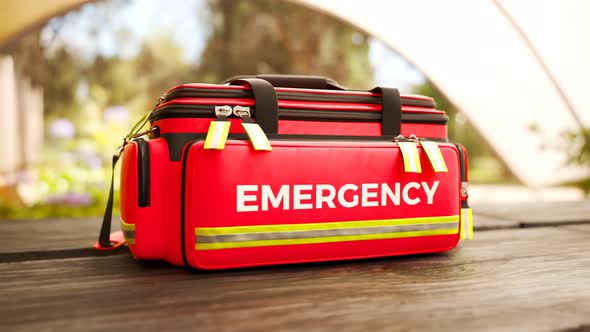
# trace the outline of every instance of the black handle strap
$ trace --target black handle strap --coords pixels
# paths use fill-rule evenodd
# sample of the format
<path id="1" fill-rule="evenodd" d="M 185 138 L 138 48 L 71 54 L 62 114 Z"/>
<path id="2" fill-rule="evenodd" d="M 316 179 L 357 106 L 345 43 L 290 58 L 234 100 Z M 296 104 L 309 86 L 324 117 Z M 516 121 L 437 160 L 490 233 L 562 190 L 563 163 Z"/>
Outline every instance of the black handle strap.
<path id="1" fill-rule="evenodd" d="M 347 90 L 335 81 L 329 78 L 321 76 L 293 75 L 282 75 L 260 74 L 262 75 L 250 76 L 248 75 L 235 77 L 225 81 L 224 83 L 230 82 L 236 80 L 250 78 L 258 78 L 270 82 L 274 87 L 297 88 L 315 89 L 336 90 Z"/>
<path id="2" fill-rule="evenodd" d="M 276 93 L 272 84 L 265 80 L 257 78 L 241 78 L 230 81 L 230 85 L 240 85 L 247 84 L 251 87 L 255 104 L 255 116 L 256 122 L 263 130 L 267 134 L 274 134 L 278 133 L 278 102 Z"/>
<path id="3" fill-rule="evenodd" d="M 399 90 L 394 88 L 380 87 L 375 87 L 371 92 L 382 93 L 382 136 L 397 136 L 401 134 L 401 128 L 402 106 Z"/>
<path id="4" fill-rule="evenodd" d="M 120 156 L 120 152 L 125 144 L 119 149 L 119 150 L 112 158 L 112 164 L 111 181 L 110 185 L 109 194 L 106 206 L 100 231 L 98 241 L 99 245 L 104 248 L 109 248 L 113 246 L 113 244 L 110 239 L 111 225 L 112 215 L 114 196 L 114 176 L 116 163 L 118 162 Z"/>

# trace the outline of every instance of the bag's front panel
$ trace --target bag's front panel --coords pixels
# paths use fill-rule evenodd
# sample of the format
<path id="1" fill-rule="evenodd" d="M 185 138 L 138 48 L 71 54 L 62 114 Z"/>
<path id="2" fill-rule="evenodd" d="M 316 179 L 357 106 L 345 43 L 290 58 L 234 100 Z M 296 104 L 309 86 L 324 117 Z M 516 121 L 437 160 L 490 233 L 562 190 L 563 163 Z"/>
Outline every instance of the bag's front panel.
<path id="1" fill-rule="evenodd" d="M 249 142 L 229 141 L 224 150 L 204 150 L 202 142 L 196 143 L 185 152 L 184 207 L 183 227 L 185 257 L 189 265 L 200 268 L 215 269 L 286 263 L 348 259 L 450 250 L 458 243 L 459 215 L 459 175 L 457 149 L 451 145 L 441 144 L 440 148 L 449 172 L 434 173 L 426 156 L 419 147 L 422 173 L 406 173 L 399 148 L 395 143 L 305 142 L 273 142 L 271 152 L 253 151 Z"/>

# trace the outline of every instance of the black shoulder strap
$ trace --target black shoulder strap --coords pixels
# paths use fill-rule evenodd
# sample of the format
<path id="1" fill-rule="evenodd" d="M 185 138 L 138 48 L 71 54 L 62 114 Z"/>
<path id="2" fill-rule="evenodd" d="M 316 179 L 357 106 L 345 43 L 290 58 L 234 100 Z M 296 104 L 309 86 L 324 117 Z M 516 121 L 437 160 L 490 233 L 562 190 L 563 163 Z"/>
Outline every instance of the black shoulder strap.
<path id="1" fill-rule="evenodd" d="M 113 206 L 114 194 L 114 177 L 115 167 L 118 160 L 120 156 L 120 152 L 117 152 L 112 158 L 112 166 L 111 181 L 108 198 L 105 210 L 101 227 L 99 235 L 98 244 L 104 248 L 108 248 L 112 246 L 111 239 L 110 241 L 111 223 Z"/>
<path id="2" fill-rule="evenodd" d="M 272 84 L 265 80 L 256 78 L 240 78 L 242 79 L 237 79 L 230 82 L 231 85 L 247 84 L 251 87 L 255 103 L 255 118 L 257 122 L 266 134 L 274 134 L 278 133 L 278 103 L 275 90 Z"/>
<path id="3" fill-rule="evenodd" d="M 401 130 L 402 105 L 399 90 L 394 88 L 380 87 L 376 87 L 370 91 L 373 92 L 382 93 L 382 136 L 396 136 L 401 134 Z"/>

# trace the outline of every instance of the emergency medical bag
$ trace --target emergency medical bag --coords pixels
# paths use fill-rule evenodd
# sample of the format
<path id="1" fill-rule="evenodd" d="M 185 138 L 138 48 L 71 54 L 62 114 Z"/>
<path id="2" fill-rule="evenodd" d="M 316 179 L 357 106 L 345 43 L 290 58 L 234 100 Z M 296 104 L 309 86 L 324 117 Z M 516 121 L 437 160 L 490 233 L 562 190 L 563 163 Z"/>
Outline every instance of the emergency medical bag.
<path id="1" fill-rule="evenodd" d="M 121 246 L 125 241 L 136 259 L 166 260 L 173 264 L 202 269 L 222 269 L 292 263 L 341 260 L 447 251 L 454 248 L 461 238 L 472 238 L 471 211 L 467 204 L 467 157 L 464 147 L 447 142 L 447 117 L 428 96 L 400 95 L 397 89 L 379 87 L 369 91 L 349 91 L 328 78 L 309 76 L 260 76 L 238 77 L 221 84 L 186 84 L 175 87 L 163 95 L 154 109 L 135 126 L 113 158 L 113 167 L 121 157 L 121 228 L 123 237 L 110 234 L 113 199 L 113 183 L 96 249 L 104 250 Z M 147 121 L 151 129 L 141 131 Z"/>

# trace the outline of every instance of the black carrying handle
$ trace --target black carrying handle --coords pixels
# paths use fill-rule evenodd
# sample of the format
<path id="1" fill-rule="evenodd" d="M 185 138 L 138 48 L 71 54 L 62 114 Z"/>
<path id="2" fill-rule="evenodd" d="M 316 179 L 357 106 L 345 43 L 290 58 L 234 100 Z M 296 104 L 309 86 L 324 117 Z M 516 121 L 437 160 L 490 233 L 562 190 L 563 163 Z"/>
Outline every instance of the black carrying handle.
<path id="1" fill-rule="evenodd" d="M 376 87 L 369 91 L 372 92 L 381 93 L 382 97 L 382 130 L 381 132 L 382 136 L 397 136 L 401 134 L 402 103 L 400 94 L 398 89 L 383 87 Z"/>
<path id="2" fill-rule="evenodd" d="M 347 90 L 335 81 L 329 78 L 321 76 L 291 75 L 259 74 L 261 75 L 249 75 L 239 76 L 226 80 L 224 84 L 235 80 L 251 78 L 256 78 L 264 80 L 270 83 L 275 87 L 296 88 L 316 89 L 335 90 Z"/>
<path id="3" fill-rule="evenodd" d="M 331 79 L 319 76 L 275 75 L 257 75 L 256 78 L 249 76 L 239 76 L 225 81 L 224 84 L 236 85 L 247 84 L 252 88 L 256 106 L 256 121 L 267 134 L 274 134 L 278 133 L 278 106 L 276 93 L 273 87 L 286 87 L 299 88 L 322 89 L 346 90 Z M 398 89 L 383 87 L 375 87 L 371 92 L 381 93 L 382 97 L 382 136 L 397 136 L 401 134 L 401 128 L 402 108 L 401 97 Z"/>
<path id="4" fill-rule="evenodd" d="M 251 87 L 255 105 L 255 116 L 256 122 L 263 130 L 267 134 L 278 134 L 278 104 L 276 92 L 272 84 L 265 80 L 257 78 L 239 78 L 226 82 L 232 85 L 241 85 L 246 84 Z"/>

